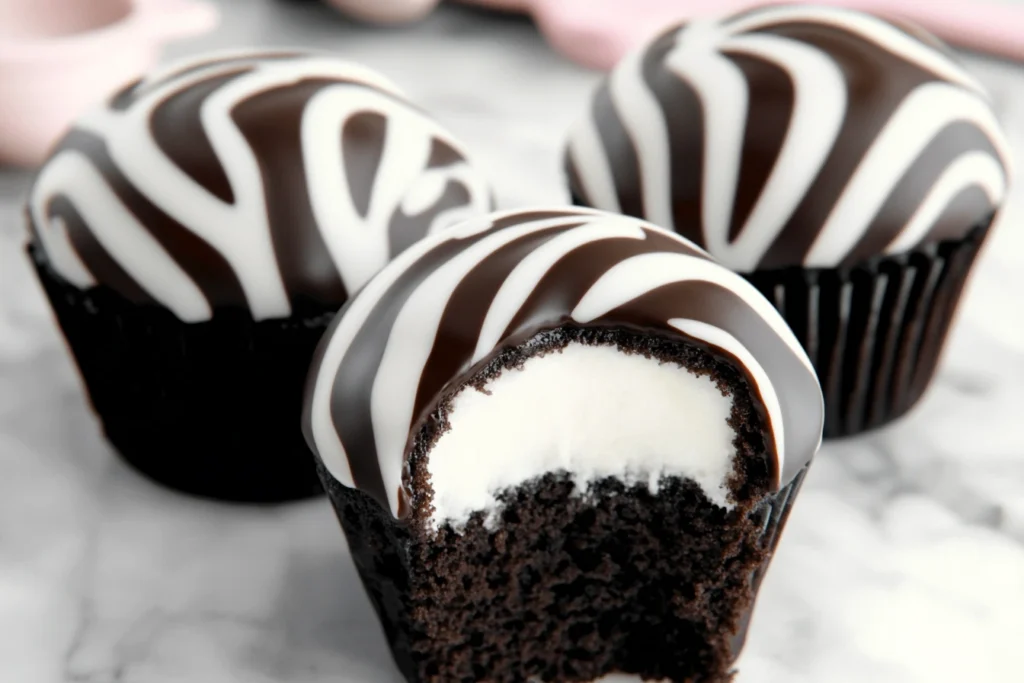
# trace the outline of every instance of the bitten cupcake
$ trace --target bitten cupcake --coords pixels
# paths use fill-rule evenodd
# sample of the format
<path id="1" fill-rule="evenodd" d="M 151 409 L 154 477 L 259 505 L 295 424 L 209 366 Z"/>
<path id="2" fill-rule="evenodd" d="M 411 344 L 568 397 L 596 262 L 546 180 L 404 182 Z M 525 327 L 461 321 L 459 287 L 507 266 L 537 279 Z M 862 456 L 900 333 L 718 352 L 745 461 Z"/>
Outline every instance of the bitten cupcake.
<path id="1" fill-rule="evenodd" d="M 278 52 L 219 54 L 172 66 L 130 86 L 79 120 L 42 168 L 29 195 L 28 214 L 31 236 L 29 250 L 109 440 L 129 463 L 158 482 L 199 495 L 239 501 L 277 501 L 312 495 L 321 489 L 299 427 L 304 379 L 317 341 L 340 306 L 392 257 L 429 233 L 491 208 L 490 192 L 459 144 L 442 127 L 410 103 L 385 78 L 361 66 L 320 55 Z"/>
<path id="2" fill-rule="evenodd" d="M 568 180 L 576 203 L 646 218 L 696 241 L 724 264 L 743 274 L 779 308 L 808 352 L 821 378 L 827 409 L 825 436 L 843 436 L 882 425 L 905 413 L 922 396 L 934 372 L 968 273 L 1006 197 L 1010 158 L 987 94 L 940 42 L 923 31 L 845 9 L 791 6 L 761 9 L 723 19 L 696 21 L 670 30 L 623 61 L 598 90 L 587 113 L 572 132 L 567 155 Z"/>
<path id="3" fill-rule="evenodd" d="M 326 333 L 311 369 L 302 424 L 365 586 L 380 617 L 399 667 L 409 682 L 500 683 L 590 681 L 614 672 L 693 683 L 727 682 L 746 630 L 757 588 L 822 434 L 823 400 L 812 365 L 782 318 L 753 286 L 680 236 L 631 217 L 572 208 L 501 213 L 469 221 L 419 242 L 386 267 L 349 302 Z"/>

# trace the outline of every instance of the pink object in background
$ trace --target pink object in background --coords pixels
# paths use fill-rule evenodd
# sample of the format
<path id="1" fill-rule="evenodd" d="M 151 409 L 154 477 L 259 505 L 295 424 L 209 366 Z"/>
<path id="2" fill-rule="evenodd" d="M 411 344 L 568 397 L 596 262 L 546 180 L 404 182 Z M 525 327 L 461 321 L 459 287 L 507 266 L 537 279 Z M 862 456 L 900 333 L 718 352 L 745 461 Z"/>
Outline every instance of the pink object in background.
<path id="1" fill-rule="evenodd" d="M 396 23 L 413 21 L 424 17 L 439 4 L 439 0 L 325 0 L 331 5 L 345 14 L 360 20 L 377 23 Z"/>
<path id="2" fill-rule="evenodd" d="M 643 43 L 671 23 L 702 16 L 719 15 L 770 4 L 793 4 L 796 0 L 461 0 L 466 3 L 531 14 L 541 30 L 552 45 L 575 61 L 594 68 L 611 69 L 625 53 Z M 982 0 L 812 0 L 813 4 L 842 6 L 873 13 L 892 19 L 909 20 L 922 26 L 954 45 L 1024 62 L 1024 7 Z"/>
<path id="3" fill-rule="evenodd" d="M 200 0 L 1 0 L 0 5 L 0 165 L 37 166 L 76 117 L 124 85 L 138 78 L 155 63 L 165 42 L 205 33 L 217 24 L 217 14 L 212 6 Z"/>

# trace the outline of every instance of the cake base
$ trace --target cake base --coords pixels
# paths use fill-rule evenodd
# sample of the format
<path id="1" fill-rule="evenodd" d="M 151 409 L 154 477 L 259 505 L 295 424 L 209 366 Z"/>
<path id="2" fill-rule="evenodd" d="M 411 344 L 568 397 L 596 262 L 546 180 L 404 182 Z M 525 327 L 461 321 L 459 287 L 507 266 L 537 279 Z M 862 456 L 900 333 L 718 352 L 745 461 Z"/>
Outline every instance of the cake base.
<path id="1" fill-rule="evenodd" d="M 771 473 L 764 447 L 763 418 L 735 367 L 709 349 L 637 330 L 566 327 L 536 336 L 500 353 L 450 392 L 420 424 L 405 478 L 411 494 L 408 518 L 398 520 L 372 496 L 340 485 L 321 465 L 319 471 L 346 536 L 361 579 L 380 618 L 399 668 L 410 683 L 506 683 L 591 681 L 612 673 L 634 674 L 646 680 L 715 683 L 730 681 L 759 585 L 804 474 L 776 493 L 768 491 Z M 434 528 L 430 520 L 432 494 L 428 471 L 430 448 L 446 429 L 450 398 L 467 385 L 483 387 L 489 380 L 537 355 L 555 352 L 572 342 L 611 345 L 705 374 L 734 396 L 730 424 L 735 431 L 737 452 L 730 509 L 714 505 L 695 482 L 677 477 L 663 477 L 654 493 L 644 484 L 627 485 L 615 478 L 598 479 L 581 492 L 567 472 L 552 472 L 499 493 L 494 510 L 475 512 L 463 526 Z"/>
<path id="2" fill-rule="evenodd" d="M 367 494 L 340 486 L 324 473 L 330 496 L 346 534 L 359 573 L 382 622 L 397 664 L 409 682 L 505 683 L 591 681 L 618 671 L 645 679 L 692 683 L 719 683 L 733 680 L 732 664 L 742 644 L 757 590 L 800 480 L 754 509 L 726 511 L 711 504 L 691 481 L 667 480 L 656 497 L 643 486 L 626 487 L 616 480 L 604 480 L 579 497 L 566 475 L 550 475 L 501 496 L 504 507 L 498 527 L 490 530 L 476 517 L 460 534 L 448 527 L 435 539 L 424 538 L 393 518 Z"/>
<path id="3" fill-rule="evenodd" d="M 245 310 L 220 310 L 207 322 L 186 324 L 164 309 L 153 306 L 137 306 L 112 291 L 96 288 L 84 292 L 60 279 L 37 250 L 29 248 L 36 270 L 83 378 L 88 395 L 109 441 L 128 464 L 152 480 L 183 492 L 225 501 L 266 503 L 300 499 L 322 494 L 313 459 L 300 430 L 304 381 L 315 349 L 335 310 L 310 304 L 288 319 L 255 322 Z"/>

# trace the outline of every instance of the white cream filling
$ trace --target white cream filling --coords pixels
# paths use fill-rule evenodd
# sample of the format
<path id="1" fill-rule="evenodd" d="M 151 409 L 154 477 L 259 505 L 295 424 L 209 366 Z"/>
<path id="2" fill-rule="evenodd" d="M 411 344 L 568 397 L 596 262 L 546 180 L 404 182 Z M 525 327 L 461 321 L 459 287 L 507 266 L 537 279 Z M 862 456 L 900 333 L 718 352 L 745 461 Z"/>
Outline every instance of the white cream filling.
<path id="1" fill-rule="evenodd" d="M 498 509 L 497 494 L 551 472 L 569 472 L 581 492 L 597 480 L 615 476 L 628 484 L 645 483 L 656 492 L 661 477 L 674 476 L 694 480 L 713 503 L 729 508 L 727 481 L 733 470 L 735 432 L 727 423 L 734 402 L 709 379 L 676 365 L 622 352 L 611 346 L 594 346 L 572 343 L 561 351 L 528 360 L 521 369 L 507 370 L 485 386 L 485 392 L 468 387 L 455 396 L 449 418 L 451 429 L 441 436 L 429 454 L 428 469 L 434 493 L 432 521 L 436 527 L 448 521 L 457 527 L 478 511 L 492 512 Z"/>

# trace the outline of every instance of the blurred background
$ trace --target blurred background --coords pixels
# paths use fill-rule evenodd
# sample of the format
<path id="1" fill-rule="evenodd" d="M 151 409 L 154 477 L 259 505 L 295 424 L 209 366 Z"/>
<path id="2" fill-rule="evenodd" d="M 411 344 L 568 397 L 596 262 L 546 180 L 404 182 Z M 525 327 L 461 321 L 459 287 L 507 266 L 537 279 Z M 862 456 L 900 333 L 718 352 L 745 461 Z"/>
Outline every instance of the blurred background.
<path id="1" fill-rule="evenodd" d="M 35 166 L 52 141 L 88 102 L 162 61 L 210 50 L 266 46 L 320 49 L 363 63 L 386 74 L 465 142 L 494 182 L 501 207 L 566 203 L 561 157 L 565 134 L 607 66 L 666 17 L 664 0 L 508 2 L 443 3 L 360 1 L 261 0 L 0 0 L 0 645 L 0 681 L 16 683 L 235 683 L 399 682 L 330 510 L 324 500 L 269 509 L 244 509 L 188 499 L 154 487 L 112 457 L 82 396 L 80 383 L 24 256 L 22 205 Z M 1024 680 L 1024 468 L 1024 233 L 1018 192 L 976 269 L 939 376 L 927 398 L 908 418 L 880 432 L 826 446 L 808 481 L 763 589 L 738 683 L 877 683 L 1008 682 Z M 1024 127 L 1024 3 L 905 1 L 866 4 L 916 18 L 963 47 L 964 60 L 992 93 L 1020 166 Z M 688 14 L 732 3 L 680 2 Z"/>

